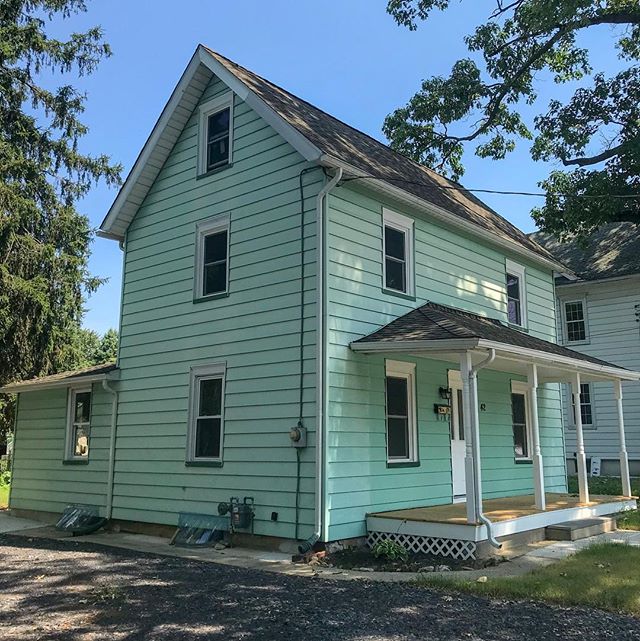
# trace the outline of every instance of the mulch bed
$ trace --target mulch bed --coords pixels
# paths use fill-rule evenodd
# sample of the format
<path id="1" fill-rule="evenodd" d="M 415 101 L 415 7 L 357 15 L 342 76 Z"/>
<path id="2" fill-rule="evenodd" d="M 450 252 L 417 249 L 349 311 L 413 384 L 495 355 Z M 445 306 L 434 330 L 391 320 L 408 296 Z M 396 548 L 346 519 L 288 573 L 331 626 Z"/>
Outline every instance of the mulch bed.
<path id="1" fill-rule="evenodd" d="M 468 595 L 449 594 L 408 584 L 298 577 L 105 547 L 73 539 L 55 540 L 5 535 L 0 537 L 0 639 L 14 641 L 207 641 L 211 640 L 294 641 L 457 641 L 468 638 L 477 641 L 537 641 L 559 639 L 570 641 L 623 641 L 640 639 L 640 620 L 584 608 L 563 608 L 537 603 L 517 603 Z"/>

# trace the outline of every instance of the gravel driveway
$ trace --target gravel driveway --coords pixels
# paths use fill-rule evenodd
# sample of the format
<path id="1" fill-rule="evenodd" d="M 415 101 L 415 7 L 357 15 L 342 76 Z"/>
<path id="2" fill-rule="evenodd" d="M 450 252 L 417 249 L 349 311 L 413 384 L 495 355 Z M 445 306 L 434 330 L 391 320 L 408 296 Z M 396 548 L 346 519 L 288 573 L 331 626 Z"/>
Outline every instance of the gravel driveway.
<path id="1" fill-rule="evenodd" d="M 168 557 L 148 555 L 71 540 L 52 540 L 5 535 L 0 537 L 0 638 L 13 641 L 52 640 L 94 641 L 99 640 L 254 640 L 347 641 L 418 640 L 522 640 L 555 639 L 589 641 L 640 639 L 640 620 L 591 610 L 488 600 L 471 596 L 453 596 L 408 585 L 301 578 Z"/>

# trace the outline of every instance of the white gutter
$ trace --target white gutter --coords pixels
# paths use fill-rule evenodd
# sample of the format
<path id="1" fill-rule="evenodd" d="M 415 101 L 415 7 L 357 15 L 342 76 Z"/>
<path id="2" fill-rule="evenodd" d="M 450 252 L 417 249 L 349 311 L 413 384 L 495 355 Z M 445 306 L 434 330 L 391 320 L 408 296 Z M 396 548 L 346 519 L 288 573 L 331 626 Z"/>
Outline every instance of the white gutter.
<path id="1" fill-rule="evenodd" d="M 373 178 L 361 170 L 341 160 L 327 154 L 323 154 L 320 159 L 321 164 L 336 169 L 340 168 L 356 177 L 360 177 L 359 182 L 367 185 L 375 190 L 380 191 L 398 199 L 422 211 L 447 224 L 463 230 L 472 235 L 481 237 L 494 245 L 498 245 L 548 268 L 559 272 L 570 273 L 565 266 L 551 259 L 548 259 L 513 240 L 507 239 L 451 213 L 445 209 L 433 204 L 381 179 Z"/>
<path id="2" fill-rule="evenodd" d="M 112 404 L 109 449 L 107 490 L 106 513 L 106 519 L 111 519 L 113 505 L 114 483 L 115 461 L 116 437 L 117 421 L 118 399 L 118 395 L 117 391 L 111 388 L 107 379 L 103 379 L 102 382 L 103 389 L 112 395 Z"/>
<path id="3" fill-rule="evenodd" d="M 316 239 L 317 253 L 316 264 L 317 320 L 316 343 L 316 478 L 315 495 L 315 514 L 314 531 L 311 537 L 299 548 L 301 552 L 310 550 L 323 534 L 324 518 L 324 488 L 326 439 L 324 431 L 325 423 L 326 371 L 326 348 L 325 344 L 326 322 L 326 301 L 325 262 L 326 246 L 325 241 L 326 227 L 325 220 L 326 197 L 342 178 L 342 169 L 338 168 L 335 175 L 318 193 L 316 200 Z"/>

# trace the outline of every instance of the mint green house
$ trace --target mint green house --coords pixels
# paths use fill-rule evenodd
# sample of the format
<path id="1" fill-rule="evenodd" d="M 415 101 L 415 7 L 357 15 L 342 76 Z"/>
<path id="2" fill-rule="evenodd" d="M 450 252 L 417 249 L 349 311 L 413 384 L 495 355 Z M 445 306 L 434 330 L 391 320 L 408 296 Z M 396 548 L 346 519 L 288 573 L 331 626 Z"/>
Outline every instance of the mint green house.
<path id="1" fill-rule="evenodd" d="M 588 496 L 583 447 L 579 497 L 567 496 L 560 383 L 573 383 L 577 403 L 582 382 L 638 380 L 639 374 L 556 345 L 554 272 L 568 271 L 546 251 L 470 193 L 220 55 L 199 46 L 101 226 L 100 235 L 120 243 L 125 254 L 118 363 L 10 385 L 2 391 L 20 393 L 10 507 L 18 513 L 60 513 L 68 503 L 90 504 L 120 523 L 176 525 L 180 513 L 216 514 L 218 503 L 246 495 L 255 499 L 254 535 L 313 542 L 400 536 L 407 546 L 466 557 L 475 554 L 479 545 L 569 519 L 614 512 L 631 503 L 628 497 L 602 499 Z"/>

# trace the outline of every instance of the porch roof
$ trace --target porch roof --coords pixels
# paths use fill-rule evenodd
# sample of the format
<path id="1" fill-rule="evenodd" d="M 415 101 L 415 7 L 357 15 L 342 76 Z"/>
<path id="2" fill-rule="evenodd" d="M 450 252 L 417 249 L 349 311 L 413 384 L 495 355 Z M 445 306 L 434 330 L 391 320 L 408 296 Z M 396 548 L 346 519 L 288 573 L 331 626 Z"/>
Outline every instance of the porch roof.
<path id="1" fill-rule="evenodd" d="M 117 370 L 116 364 L 111 362 L 100 364 L 76 370 L 62 372 L 42 377 L 11 383 L 0 388 L 0 393 L 18 393 L 56 387 L 67 387 L 79 384 L 90 383 L 100 381 L 106 378 L 108 374 Z"/>
<path id="2" fill-rule="evenodd" d="M 609 379 L 640 380 L 640 373 L 616 365 L 533 336 L 523 331 L 515 329 L 497 319 L 485 317 L 463 310 L 431 302 L 427 303 L 399 317 L 372 333 L 351 343 L 351 350 L 362 352 L 401 352 L 413 354 L 447 357 L 466 351 L 496 349 L 498 369 L 501 361 L 510 361 L 509 371 L 519 371 L 512 363 L 529 363 L 534 362 L 546 367 L 548 380 L 561 380 L 553 372 L 563 371 L 580 372 L 596 380 Z"/>

